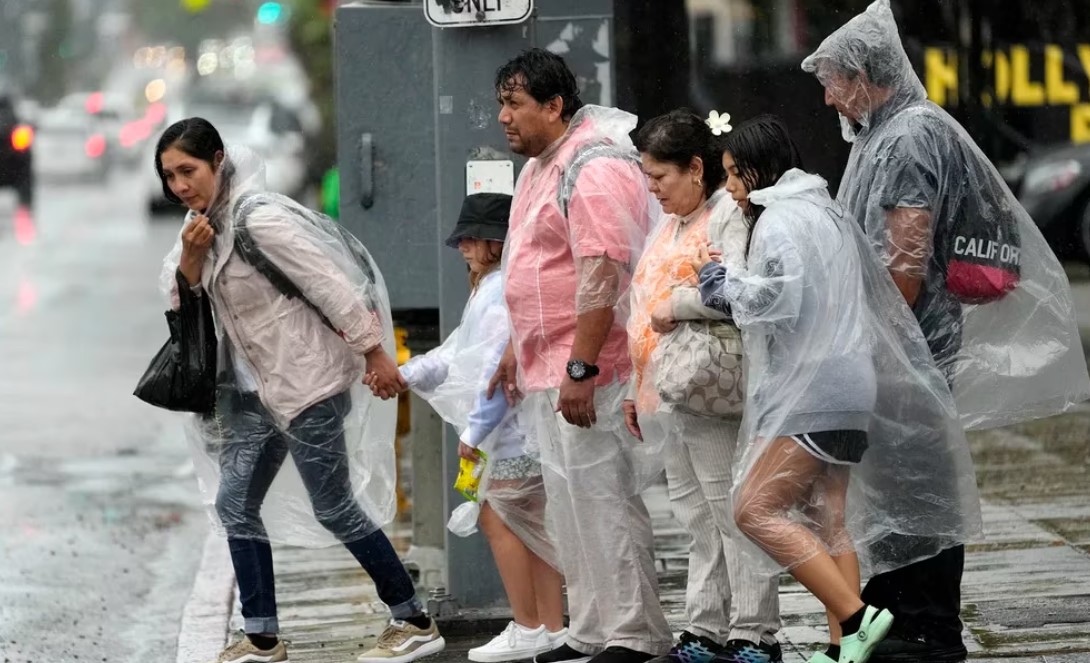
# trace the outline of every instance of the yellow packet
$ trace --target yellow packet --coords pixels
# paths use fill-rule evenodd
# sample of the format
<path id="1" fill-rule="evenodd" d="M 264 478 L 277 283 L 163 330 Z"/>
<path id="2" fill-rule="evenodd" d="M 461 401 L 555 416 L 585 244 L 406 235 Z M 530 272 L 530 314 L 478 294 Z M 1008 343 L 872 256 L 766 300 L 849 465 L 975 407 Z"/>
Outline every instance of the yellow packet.
<path id="1" fill-rule="evenodd" d="M 487 455 L 481 450 L 478 461 L 460 459 L 460 470 L 454 485 L 454 489 L 473 502 L 477 502 L 480 484 L 487 461 Z"/>

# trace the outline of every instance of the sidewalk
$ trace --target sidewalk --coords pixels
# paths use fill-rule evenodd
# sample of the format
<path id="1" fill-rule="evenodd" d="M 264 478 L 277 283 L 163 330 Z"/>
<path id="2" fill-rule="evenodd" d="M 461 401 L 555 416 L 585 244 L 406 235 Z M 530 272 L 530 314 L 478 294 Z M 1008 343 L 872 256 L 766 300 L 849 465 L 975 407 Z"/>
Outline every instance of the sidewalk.
<path id="1" fill-rule="evenodd" d="M 1086 462 L 1090 425 L 1090 407 L 1061 417 L 975 436 L 973 442 L 984 502 L 986 540 L 969 547 L 963 591 L 965 638 L 972 661 L 995 663 L 1070 663 L 1090 661 L 1090 486 Z M 307 550 L 281 547 L 275 550 L 281 622 L 285 638 L 291 641 L 291 660 L 297 663 L 347 662 L 371 646 L 388 619 L 373 586 L 344 549 Z M 654 520 L 662 602 L 675 631 L 684 627 L 683 610 L 687 536 L 671 516 L 663 485 L 654 487 L 645 496 Z M 786 576 L 781 585 L 785 662 L 802 663 L 823 639 L 824 614 L 815 600 Z M 478 637 L 452 639 L 446 652 L 433 661 L 463 661 L 465 651 L 495 634 L 483 633 Z M 408 547 L 404 532 L 391 532 L 400 551 Z M 236 604 L 233 625 L 242 624 Z"/>
<path id="2" fill-rule="evenodd" d="M 971 436 L 984 507 L 985 540 L 968 547 L 963 592 L 964 637 L 972 661 L 979 663 L 1090 663 L 1090 471 L 1086 468 L 1090 447 L 1090 405 L 1065 416 Z M 367 577 L 343 548 L 308 550 L 282 547 L 274 550 L 281 623 L 284 637 L 291 642 L 290 657 L 294 663 L 348 663 L 371 646 L 386 624 L 387 614 Z M 645 495 L 654 523 L 660 582 L 660 599 L 675 632 L 684 628 L 684 592 L 687 564 L 687 536 L 672 517 L 663 486 L 656 486 Z M 806 591 L 786 576 L 780 581 L 785 662 L 802 663 L 823 640 L 824 611 Z M 191 622 L 205 640 L 227 636 L 226 586 L 210 606 L 186 608 L 202 617 Z M 435 663 L 464 662 L 467 649 L 488 640 L 495 633 L 481 633 L 472 638 L 449 638 L 447 651 L 429 660 Z M 1073 285 L 1085 339 L 1090 340 L 1090 282 L 1081 280 Z M 389 530 L 400 553 L 408 549 L 408 529 Z M 231 624 L 235 630 L 242 624 L 236 601 Z M 218 610 L 223 615 L 218 622 L 204 614 Z"/>

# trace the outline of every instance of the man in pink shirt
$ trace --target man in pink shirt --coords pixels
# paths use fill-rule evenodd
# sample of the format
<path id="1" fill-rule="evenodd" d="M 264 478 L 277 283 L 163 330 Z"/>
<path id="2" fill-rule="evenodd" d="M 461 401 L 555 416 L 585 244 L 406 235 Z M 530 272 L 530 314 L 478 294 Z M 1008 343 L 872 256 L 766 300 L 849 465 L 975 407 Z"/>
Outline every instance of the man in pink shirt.
<path id="1" fill-rule="evenodd" d="M 525 52 L 498 70 L 496 82 L 499 116 L 512 151 L 530 157 L 520 176 L 513 201 L 504 268 L 505 292 L 512 323 L 511 343 L 493 381 L 511 401 L 525 392 L 528 435 L 540 445 L 551 527 L 567 583 L 571 623 L 566 642 L 535 659 L 536 663 L 579 663 L 594 658 L 595 663 L 642 663 L 669 650 L 673 638 L 659 604 L 650 519 L 639 492 L 661 467 L 625 429 L 621 406 L 631 371 L 626 331 L 629 281 L 655 212 L 629 134 L 636 126 L 636 117 L 619 110 L 581 104 L 575 79 L 561 57 L 540 49 Z"/>

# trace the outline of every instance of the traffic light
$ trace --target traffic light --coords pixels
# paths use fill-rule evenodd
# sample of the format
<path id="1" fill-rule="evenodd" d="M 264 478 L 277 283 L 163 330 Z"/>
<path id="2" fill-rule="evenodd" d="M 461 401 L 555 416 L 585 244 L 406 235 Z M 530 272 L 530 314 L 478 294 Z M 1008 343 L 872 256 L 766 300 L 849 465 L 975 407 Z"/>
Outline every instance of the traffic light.
<path id="1" fill-rule="evenodd" d="M 198 13 L 204 11 L 210 3 L 210 0 L 181 0 L 182 7 L 189 13 Z"/>
<path id="2" fill-rule="evenodd" d="M 262 3 L 257 12 L 257 21 L 262 24 L 271 25 L 280 22 L 284 16 L 284 7 L 280 2 L 272 1 Z"/>

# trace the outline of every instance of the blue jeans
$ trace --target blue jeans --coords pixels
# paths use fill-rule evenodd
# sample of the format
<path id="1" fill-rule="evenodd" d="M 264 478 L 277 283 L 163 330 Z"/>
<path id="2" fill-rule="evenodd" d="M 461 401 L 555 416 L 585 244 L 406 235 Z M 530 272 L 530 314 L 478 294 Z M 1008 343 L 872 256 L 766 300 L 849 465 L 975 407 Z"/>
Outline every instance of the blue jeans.
<path id="1" fill-rule="evenodd" d="M 342 421 L 352 402 L 345 392 L 313 405 L 295 418 L 284 433 L 278 430 L 256 396 L 223 389 L 218 404 L 224 425 L 226 440 L 220 457 L 221 481 L 215 507 L 227 533 L 230 552 L 238 583 L 246 633 L 275 633 L 279 631 L 271 547 L 259 514 L 265 495 L 290 451 L 309 494 L 319 523 L 336 535 L 374 581 L 380 599 L 389 606 L 394 619 L 403 619 L 424 613 L 408 574 L 383 531 L 370 522 L 356 500 L 351 489 Z"/>

